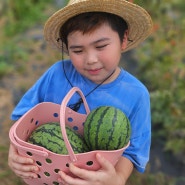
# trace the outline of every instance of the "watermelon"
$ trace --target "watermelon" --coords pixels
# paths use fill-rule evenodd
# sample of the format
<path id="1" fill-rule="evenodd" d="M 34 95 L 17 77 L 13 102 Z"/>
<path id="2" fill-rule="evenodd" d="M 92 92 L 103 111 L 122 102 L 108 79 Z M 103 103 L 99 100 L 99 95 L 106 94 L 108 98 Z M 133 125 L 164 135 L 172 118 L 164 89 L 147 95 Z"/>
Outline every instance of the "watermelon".
<path id="1" fill-rule="evenodd" d="M 62 136 L 60 124 L 57 122 L 51 122 L 42 125 L 36 128 L 32 133 L 28 139 L 28 142 L 35 145 L 41 146 L 55 153 L 60 154 L 68 154 L 67 147 L 66 149 L 65 143 Z M 67 127 L 66 126 L 66 131 L 68 138 L 69 141 L 72 147 L 75 154 L 78 153 L 82 153 L 88 151 L 89 151 L 88 148 L 83 139 L 78 133 L 71 128 Z"/>
<path id="2" fill-rule="evenodd" d="M 122 148 L 127 145 L 130 139 L 131 129 L 130 123 L 126 115 L 120 110 L 114 107 L 110 106 L 102 106 L 95 109 L 89 113 L 84 124 L 84 138 L 86 142 L 88 147 L 92 150 L 116 150 Z"/>

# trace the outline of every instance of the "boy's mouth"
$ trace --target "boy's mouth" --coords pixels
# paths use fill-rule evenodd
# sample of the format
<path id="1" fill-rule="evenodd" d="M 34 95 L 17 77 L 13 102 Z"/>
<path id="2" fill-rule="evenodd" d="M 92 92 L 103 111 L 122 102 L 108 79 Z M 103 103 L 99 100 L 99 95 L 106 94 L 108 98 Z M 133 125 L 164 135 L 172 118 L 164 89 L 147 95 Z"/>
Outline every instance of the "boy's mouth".
<path id="1" fill-rule="evenodd" d="M 95 75 L 99 74 L 102 69 L 103 68 L 98 68 L 96 69 L 89 69 L 87 70 L 89 74 L 94 75 Z"/>

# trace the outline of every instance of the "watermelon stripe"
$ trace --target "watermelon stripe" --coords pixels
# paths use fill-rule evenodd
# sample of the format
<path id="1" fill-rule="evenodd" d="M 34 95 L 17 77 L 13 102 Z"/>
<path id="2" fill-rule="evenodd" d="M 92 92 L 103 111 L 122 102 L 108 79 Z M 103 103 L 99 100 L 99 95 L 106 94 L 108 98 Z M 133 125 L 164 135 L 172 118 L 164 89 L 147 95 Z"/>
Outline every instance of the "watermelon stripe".
<path id="1" fill-rule="evenodd" d="M 84 137 L 87 144 L 91 150 L 112 150 L 119 149 L 125 146 L 128 142 L 130 138 L 130 134 L 131 130 L 130 123 L 128 119 L 124 113 L 121 110 L 114 107 L 108 106 L 103 106 L 95 109 L 89 114 L 84 124 Z"/>
<path id="2" fill-rule="evenodd" d="M 114 134 L 118 133 L 114 131 L 113 133 L 112 131 L 110 137 L 109 135 L 109 140 L 106 145 L 106 149 L 107 148 L 110 146 L 112 146 L 112 142 L 114 147 L 114 142 L 115 144 L 114 139 Z M 117 121 L 117 113 L 118 115 L 117 109 L 114 109 L 113 115 L 114 113 L 112 121 L 112 128 L 116 128 L 115 125 Z M 118 148 L 120 146 L 115 146 Z M 112 110 L 108 111 L 111 113 L 110 111 Z M 119 143 L 117 144 L 119 145 Z"/>
<path id="3" fill-rule="evenodd" d="M 124 121 L 124 119 L 122 120 L 118 120 L 122 123 L 118 126 L 120 127 L 115 127 L 118 129 L 114 131 L 116 132 L 113 133 L 117 133 L 118 131 L 122 133 L 121 134 L 120 137 L 117 137 L 117 141 L 114 143 L 117 143 L 116 147 L 115 145 L 114 148 L 115 149 L 123 147 L 122 146 L 123 141 L 124 137 L 123 139 L 124 133 L 124 129 L 123 131 L 122 124 L 126 123 Z M 120 115 L 121 112 L 119 110 L 118 115 L 119 113 L 118 117 L 122 117 Z"/>
<path id="4" fill-rule="evenodd" d="M 51 122 L 52 123 L 47 123 L 37 128 L 32 134 L 28 140 L 28 142 L 41 146 L 55 153 L 62 154 L 68 154 L 68 152 L 64 141 L 62 136 L 60 124 Z M 71 128 L 67 127 L 66 128 L 66 132 L 70 143 L 74 151 L 74 153 L 82 153 L 88 151 L 89 151 L 84 141 L 80 135 Z"/>
<path id="5" fill-rule="evenodd" d="M 130 139 L 131 132 L 131 128 L 130 123 L 127 117 L 125 118 L 127 121 L 126 134 L 125 144 L 129 144 L 128 143 Z"/>
<path id="6" fill-rule="evenodd" d="M 92 126 L 91 128 L 92 124 L 89 123 L 94 122 L 95 117 L 99 109 L 97 108 L 98 109 L 94 109 L 96 110 L 91 112 L 91 116 L 89 117 L 87 117 L 86 124 L 83 126 L 87 126 L 89 127 L 85 129 L 88 131 L 84 134 L 88 136 L 86 139 L 86 142 L 89 148 L 91 149 L 92 147 L 92 142 L 89 141 L 91 141 L 91 137 L 92 137 L 94 133 L 92 133 Z"/>
<path id="7" fill-rule="evenodd" d="M 104 111 L 99 115 L 100 117 L 98 120 L 98 121 L 97 125 L 98 123 L 95 137 L 96 138 L 95 141 L 95 146 L 93 146 L 94 148 L 99 149 L 100 149 L 99 146 L 100 138 L 99 140 L 100 136 L 99 138 L 100 131 L 99 133 L 101 125 L 102 121 L 103 123 L 104 116 L 104 114 L 105 116 L 109 108 L 107 106 L 105 110 L 101 110 Z"/>

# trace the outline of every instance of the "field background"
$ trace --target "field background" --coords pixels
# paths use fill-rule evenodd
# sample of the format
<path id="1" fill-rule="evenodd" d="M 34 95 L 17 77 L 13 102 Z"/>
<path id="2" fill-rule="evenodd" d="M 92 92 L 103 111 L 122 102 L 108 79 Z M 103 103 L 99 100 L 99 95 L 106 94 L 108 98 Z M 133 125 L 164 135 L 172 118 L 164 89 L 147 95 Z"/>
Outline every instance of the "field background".
<path id="1" fill-rule="evenodd" d="M 151 96 L 152 120 L 152 136 L 151 157 L 144 174 L 140 174 L 136 172 L 131 176 L 127 185 L 185 185 L 185 143 L 184 145 L 185 137 L 185 95 L 185 54 L 184 50 L 185 40 L 185 5 L 184 0 L 147 0 L 143 1 L 139 0 L 135 0 L 134 2 L 145 7 L 152 17 L 154 21 L 153 35 L 136 49 L 130 52 L 123 54 L 121 64 L 125 68 L 140 79 L 149 89 Z M 61 54 L 48 47 L 43 38 L 43 27 L 46 20 L 54 11 L 62 7 L 67 2 L 62 0 L 28 0 L 24 1 L 20 0 L 0 0 L 0 185 L 24 185 L 21 179 L 17 178 L 9 168 L 7 164 L 8 149 L 9 145 L 8 133 L 12 123 L 9 117 L 13 108 L 26 91 L 39 77 L 46 69 L 56 61 L 61 59 Z"/>

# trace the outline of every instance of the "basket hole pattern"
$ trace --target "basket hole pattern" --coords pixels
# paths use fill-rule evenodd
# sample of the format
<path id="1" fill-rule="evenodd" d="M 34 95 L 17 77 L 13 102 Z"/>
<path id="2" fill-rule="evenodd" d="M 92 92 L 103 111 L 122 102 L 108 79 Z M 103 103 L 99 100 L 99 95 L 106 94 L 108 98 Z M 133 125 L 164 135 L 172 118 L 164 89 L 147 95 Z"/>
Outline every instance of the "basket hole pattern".
<path id="1" fill-rule="evenodd" d="M 33 121 L 36 126 L 39 125 L 39 120 L 34 120 L 34 118 L 31 118 L 30 123 L 33 123 Z M 68 122 L 72 123 L 74 121 L 72 117 L 69 117 L 67 118 Z M 55 112 L 53 113 L 53 117 L 56 117 L 54 118 L 59 117 L 59 114 Z M 75 125 L 74 127 L 73 125 L 73 130 L 78 131 L 79 129 L 79 127 Z M 28 132 L 25 134 L 29 135 L 30 133 L 30 131 L 29 130 L 25 131 Z M 82 126 L 84 126 L 84 122 L 83 121 Z"/>
<path id="2" fill-rule="evenodd" d="M 69 163 L 66 163 L 66 167 L 69 167 Z"/>
<path id="3" fill-rule="evenodd" d="M 36 119 L 34 124 L 36 125 L 39 125 L 39 121 L 37 120 Z M 34 122 L 34 118 L 31 118 L 30 123 L 33 123 Z"/>
<path id="4" fill-rule="evenodd" d="M 37 120 L 36 119 L 35 125 L 39 125 L 39 121 Z"/>
<path id="5" fill-rule="evenodd" d="M 52 162 L 52 160 L 48 158 L 46 158 L 46 162 L 49 164 L 53 163 Z M 42 163 L 40 161 L 36 161 L 36 163 L 38 166 L 42 166 Z"/>
<path id="6" fill-rule="evenodd" d="M 50 176 L 50 173 L 48 172 L 44 172 L 45 176 L 48 177 Z"/>
<path id="7" fill-rule="evenodd" d="M 32 156 L 33 154 L 31 152 L 27 151 L 26 153 L 28 156 Z"/>
<path id="8" fill-rule="evenodd" d="M 60 115 L 58 113 L 54 113 L 53 115 L 54 117 L 58 117 Z"/>
<path id="9" fill-rule="evenodd" d="M 87 161 L 86 164 L 88 166 L 92 166 L 93 165 L 93 161 Z"/>
<path id="10" fill-rule="evenodd" d="M 52 184 L 55 185 L 59 185 L 59 183 L 55 181 L 54 180 Z M 42 184 L 44 185 L 48 185 L 50 184 L 44 183 Z"/>
<path id="11" fill-rule="evenodd" d="M 46 162 L 50 164 L 52 163 L 52 160 L 48 158 L 46 158 Z"/>
<path id="12" fill-rule="evenodd" d="M 69 122 L 73 122 L 73 118 L 72 117 L 68 117 L 68 120 Z"/>
<path id="13" fill-rule="evenodd" d="M 71 123 L 75 120 L 71 117 L 68 117 L 67 119 L 69 123 Z M 79 129 L 80 128 L 76 125 L 72 127 L 74 131 L 78 131 Z M 82 126 L 84 126 L 84 122 L 83 121 Z"/>
<path id="14" fill-rule="evenodd" d="M 36 163 L 38 166 L 42 166 L 42 163 L 40 161 L 36 161 Z"/>
<path id="15" fill-rule="evenodd" d="M 54 172 L 57 173 L 61 170 L 59 169 L 54 169 Z"/>
<path id="16" fill-rule="evenodd" d="M 89 166 L 93 166 L 94 164 L 94 162 L 90 160 L 86 162 L 86 165 Z M 51 174 L 49 172 L 45 171 L 44 174 L 46 177 L 46 178 L 50 178 Z M 45 161 L 50 164 L 51 162 L 52 164 L 52 160 L 48 158 L 46 158 Z M 54 171 L 57 175 L 60 170 L 61 169 L 59 169 L 54 169 Z M 52 183 L 54 185 L 58 185 L 60 184 L 56 181 L 53 181 Z M 38 161 L 36 161 L 37 165 L 42 166 L 42 163 Z M 66 167 L 68 168 L 69 167 L 69 163 L 66 163 Z M 50 185 L 52 184 L 43 183 L 45 185 Z M 39 179 L 40 178 L 42 177 L 38 174 L 37 173 Z"/>
<path id="17" fill-rule="evenodd" d="M 74 126 L 73 129 L 73 130 L 77 131 L 79 129 L 78 126 Z"/>
<path id="18" fill-rule="evenodd" d="M 54 185 L 59 185 L 59 183 L 54 181 L 53 184 Z"/>

